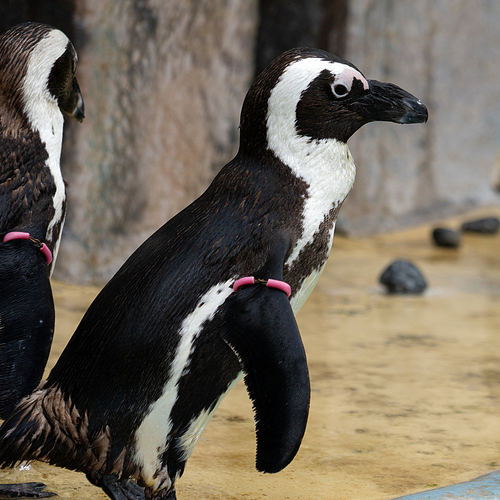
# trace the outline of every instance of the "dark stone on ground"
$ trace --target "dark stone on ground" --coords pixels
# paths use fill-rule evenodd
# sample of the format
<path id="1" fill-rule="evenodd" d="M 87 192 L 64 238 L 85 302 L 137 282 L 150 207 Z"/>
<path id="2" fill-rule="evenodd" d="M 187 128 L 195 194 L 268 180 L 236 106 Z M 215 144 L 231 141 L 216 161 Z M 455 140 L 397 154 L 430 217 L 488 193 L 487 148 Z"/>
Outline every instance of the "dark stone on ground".
<path id="1" fill-rule="evenodd" d="M 380 283 L 386 286 L 389 293 L 396 294 L 418 294 L 423 292 L 427 287 L 426 281 L 422 274 L 417 267 L 410 262 L 403 260 L 396 260 L 386 268 L 380 277 Z"/>
<path id="2" fill-rule="evenodd" d="M 460 243 L 460 232 L 446 228 L 435 228 L 432 233 L 433 240 L 436 245 L 442 247 L 455 248 L 459 247 Z"/>
<path id="3" fill-rule="evenodd" d="M 500 226 L 500 220 L 496 217 L 487 217 L 463 223 L 461 227 L 462 231 L 467 232 L 471 232 L 485 234 L 494 234 L 498 233 Z"/>

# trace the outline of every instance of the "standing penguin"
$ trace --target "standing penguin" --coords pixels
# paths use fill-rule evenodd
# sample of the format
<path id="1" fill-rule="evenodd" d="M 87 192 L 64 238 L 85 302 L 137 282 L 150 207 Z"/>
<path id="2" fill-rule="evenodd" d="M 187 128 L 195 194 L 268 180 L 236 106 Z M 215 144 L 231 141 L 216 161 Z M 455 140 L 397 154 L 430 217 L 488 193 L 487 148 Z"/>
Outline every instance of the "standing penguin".
<path id="1" fill-rule="evenodd" d="M 115 499 L 175 499 L 175 482 L 182 474 L 187 460 L 220 401 L 243 375 L 254 408 L 257 442 L 257 470 L 275 473 L 291 462 L 300 445 L 308 416 L 310 389 L 306 357 L 294 316 L 314 287 L 330 253 L 337 214 L 354 181 L 355 166 L 345 141 L 362 125 L 377 120 L 416 124 L 427 120 L 427 110 L 421 102 L 397 86 L 367 79 L 351 63 L 317 49 L 295 49 L 282 54 L 255 80 L 244 101 L 241 115 L 239 152 L 216 177 L 206 192 L 156 232 L 131 256 L 93 302 L 45 383 L 23 401 L 0 429 L 0 462 L 4 468 L 26 460 L 40 460 L 85 473 L 90 481 Z"/>
<path id="2" fill-rule="evenodd" d="M 66 209 L 65 187 L 60 168 L 60 160 L 64 120 L 61 110 L 81 122 L 84 117 L 83 101 L 75 75 L 77 56 L 72 44 L 62 32 L 49 26 L 36 23 L 25 23 L 12 28 L 0 36 L 0 418 L 6 418 L 21 398 L 31 393 L 40 382 L 49 354 L 54 328 L 54 308 L 49 279 L 58 251 Z"/>

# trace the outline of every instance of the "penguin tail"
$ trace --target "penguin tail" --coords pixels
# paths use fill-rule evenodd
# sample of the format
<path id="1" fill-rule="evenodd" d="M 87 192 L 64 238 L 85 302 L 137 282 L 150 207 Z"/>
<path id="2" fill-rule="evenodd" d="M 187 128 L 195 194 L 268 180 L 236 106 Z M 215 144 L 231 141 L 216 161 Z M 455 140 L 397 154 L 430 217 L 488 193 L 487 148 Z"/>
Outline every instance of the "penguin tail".
<path id="1" fill-rule="evenodd" d="M 81 415 L 75 406 L 65 399 L 58 387 L 43 388 L 43 383 L 38 389 L 19 403 L 13 412 L 0 428 L 0 468 L 14 467 L 22 462 L 29 462 L 37 460 L 73 470 L 86 471 L 89 467 L 101 465 L 98 457 L 106 456 L 106 450 L 109 440 L 105 433 L 91 442 L 88 437 L 88 421 L 87 414 Z"/>

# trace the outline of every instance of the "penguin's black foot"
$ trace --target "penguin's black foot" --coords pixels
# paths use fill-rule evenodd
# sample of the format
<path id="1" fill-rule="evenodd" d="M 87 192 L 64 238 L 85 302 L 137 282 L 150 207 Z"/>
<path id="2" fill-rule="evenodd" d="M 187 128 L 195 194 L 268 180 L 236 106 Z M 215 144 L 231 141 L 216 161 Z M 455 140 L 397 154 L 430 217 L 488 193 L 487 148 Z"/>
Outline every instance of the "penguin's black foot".
<path id="1" fill-rule="evenodd" d="M 165 490 L 166 489 L 160 491 L 155 494 L 153 494 L 149 488 L 146 488 L 145 492 L 146 496 L 146 500 L 176 500 L 176 492 L 175 487 L 172 487 L 169 491 Z"/>
<path id="2" fill-rule="evenodd" d="M 99 485 L 110 498 L 114 500 L 145 500 L 145 494 L 144 489 L 139 486 L 133 481 L 128 479 L 121 480 L 114 474 L 107 475 L 102 478 Z"/>
<path id="3" fill-rule="evenodd" d="M 40 498 L 45 498 L 55 496 L 57 495 L 51 492 L 43 491 L 46 487 L 45 484 L 37 482 L 29 482 L 31 483 L 9 484 L 0 485 L 0 499 L 10 499 L 15 498 L 19 499 Z"/>

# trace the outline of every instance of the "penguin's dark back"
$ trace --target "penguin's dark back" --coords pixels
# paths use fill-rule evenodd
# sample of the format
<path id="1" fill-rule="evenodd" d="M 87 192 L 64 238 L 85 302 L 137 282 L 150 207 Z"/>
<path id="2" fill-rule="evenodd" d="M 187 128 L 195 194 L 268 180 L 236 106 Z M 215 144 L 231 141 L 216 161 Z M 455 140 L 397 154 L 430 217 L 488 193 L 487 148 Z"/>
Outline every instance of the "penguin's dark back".
<path id="1" fill-rule="evenodd" d="M 5 131 L 0 123 L 0 234 L 4 234 L 8 231 L 18 227 L 26 231 L 34 230 L 33 236 L 43 240 L 49 220 L 53 217 L 54 211 L 52 201 L 55 191 L 54 182 L 49 170 L 43 167 L 49 155 L 41 142 L 38 132 L 25 129 L 14 137 Z"/>
<path id="2" fill-rule="evenodd" d="M 45 257 L 36 246 L 26 240 L 16 240 L 0 245 L 0 409 L 0 415 L 3 419 L 10 414 L 22 395 L 28 394 L 34 390 L 42 376 L 49 354 L 54 328 L 54 311 L 52 294 L 48 277 L 48 269 Z M 22 376 L 18 375 L 21 368 L 23 371 Z M 34 358 L 38 362 L 31 362 Z"/>
<path id="3" fill-rule="evenodd" d="M 39 132 L 30 127 L 25 111 L 21 91 L 23 79 L 26 75 L 29 56 L 38 43 L 49 34 L 52 28 L 46 25 L 34 23 L 26 23 L 17 26 L 0 36 L 0 65 L 2 69 L 0 73 L 0 235 L 17 228 L 28 231 L 36 238 L 44 240 L 49 222 L 54 215 L 53 200 L 56 189 L 52 175 L 45 166 L 49 156 L 46 148 L 40 137 Z"/>

